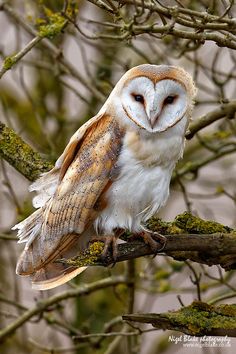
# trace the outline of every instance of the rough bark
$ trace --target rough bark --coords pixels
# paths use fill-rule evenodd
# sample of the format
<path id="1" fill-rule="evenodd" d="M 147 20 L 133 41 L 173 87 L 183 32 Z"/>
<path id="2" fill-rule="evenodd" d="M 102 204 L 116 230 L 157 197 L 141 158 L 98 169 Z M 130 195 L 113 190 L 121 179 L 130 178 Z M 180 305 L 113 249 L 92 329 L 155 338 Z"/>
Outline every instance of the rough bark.
<path id="1" fill-rule="evenodd" d="M 225 305 L 213 306 L 199 301 L 195 301 L 189 306 L 184 307 L 177 311 L 171 311 L 167 313 L 156 314 L 152 313 L 146 314 L 132 314 L 124 315 L 123 319 L 131 322 L 148 323 L 152 324 L 156 328 L 165 330 L 166 329 L 183 332 L 184 333 L 193 336 L 202 336 L 206 335 L 221 336 L 226 336 L 236 337 L 236 305 Z"/>

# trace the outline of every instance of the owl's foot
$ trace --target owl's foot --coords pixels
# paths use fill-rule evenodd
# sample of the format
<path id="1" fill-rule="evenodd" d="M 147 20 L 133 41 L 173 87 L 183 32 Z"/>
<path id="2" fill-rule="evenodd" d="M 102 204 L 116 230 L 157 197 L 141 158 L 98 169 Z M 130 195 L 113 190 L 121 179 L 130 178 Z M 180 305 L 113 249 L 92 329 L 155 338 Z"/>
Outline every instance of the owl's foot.
<path id="1" fill-rule="evenodd" d="M 93 238 L 90 242 L 103 242 L 104 244 L 104 248 L 100 256 L 101 259 L 105 261 L 106 258 L 109 254 L 110 256 L 110 249 L 111 251 L 112 258 L 113 262 L 113 266 L 116 263 L 118 251 L 117 240 L 117 236 L 113 235 L 108 235 L 110 236 L 98 236 Z"/>
<path id="2" fill-rule="evenodd" d="M 143 229 L 144 231 L 141 233 L 137 235 L 141 238 L 142 238 L 145 243 L 149 245 L 149 246 L 155 255 L 156 254 L 161 251 L 165 248 L 166 242 L 167 240 L 165 236 L 147 229 L 144 226 Z"/>

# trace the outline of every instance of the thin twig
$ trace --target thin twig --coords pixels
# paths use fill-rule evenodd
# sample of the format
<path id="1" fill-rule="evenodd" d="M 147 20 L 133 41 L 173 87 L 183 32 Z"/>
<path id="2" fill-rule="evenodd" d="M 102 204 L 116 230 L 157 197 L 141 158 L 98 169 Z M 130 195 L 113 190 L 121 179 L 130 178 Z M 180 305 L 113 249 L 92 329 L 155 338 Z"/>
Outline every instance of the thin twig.
<path id="1" fill-rule="evenodd" d="M 31 40 L 21 51 L 14 55 L 10 57 L 5 58 L 5 60 L 1 68 L 0 69 L 0 80 L 6 72 L 11 69 L 28 53 L 32 50 L 32 48 L 36 46 L 43 38 L 44 37 L 38 36 L 37 36 Z"/>
<path id="2" fill-rule="evenodd" d="M 42 313 L 49 307 L 53 305 L 57 304 L 64 300 L 71 298 L 75 298 L 75 297 L 87 295 L 95 291 L 120 284 L 125 283 L 127 279 L 123 276 L 116 276 L 114 277 L 106 278 L 90 284 L 85 284 L 80 286 L 74 290 L 68 290 L 50 297 L 44 300 L 38 301 L 36 305 L 23 313 L 18 319 L 7 326 L 0 331 L 0 342 L 4 340 L 30 319 L 35 316 Z"/>

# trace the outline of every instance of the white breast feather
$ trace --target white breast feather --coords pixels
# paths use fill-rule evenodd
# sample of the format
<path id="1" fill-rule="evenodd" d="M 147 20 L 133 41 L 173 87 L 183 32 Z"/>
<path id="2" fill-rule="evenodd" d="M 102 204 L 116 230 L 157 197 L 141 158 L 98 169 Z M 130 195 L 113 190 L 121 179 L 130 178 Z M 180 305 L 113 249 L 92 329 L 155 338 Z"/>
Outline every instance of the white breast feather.
<path id="1" fill-rule="evenodd" d="M 140 161 L 136 159 L 133 152 L 126 143 L 126 139 L 124 139 L 124 144 L 117 165 L 120 169 L 120 173 L 119 177 L 112 185 L 107 194 L 108 201 L 108 205 L 94 222 L 94 226 L 98 233 L 107 234 L 112 234 L 115 228 L 123 228 L 135 232 L 143 230 L 140 225 L 156 213 L 166 203 L 169 193 L 169 187 L 171 175 L 174 167 L 178 159 L 182 156 L 184 145 L 183 134 L 186 124 L 186 119 L 182 119 L 177 125 L 162 133 L 156 133 L 159 135 L 146 142 L 144 149 L 148 151 L 154 162 L 150 167 L 146 166 Z"/>

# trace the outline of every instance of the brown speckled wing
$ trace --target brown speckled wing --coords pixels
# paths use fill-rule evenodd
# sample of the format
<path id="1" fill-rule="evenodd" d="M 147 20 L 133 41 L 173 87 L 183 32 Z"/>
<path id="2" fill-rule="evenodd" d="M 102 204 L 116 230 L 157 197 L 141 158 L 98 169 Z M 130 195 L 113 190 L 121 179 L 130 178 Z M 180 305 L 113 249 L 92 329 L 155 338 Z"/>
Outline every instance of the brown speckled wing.
<path id="1" fill-rule="evenodd" d="M 21 268 L 21 273 L 29 274 L 39 269 L 49 262 L 63 254 L 71 247 L 75 244 L 75 237 L 79 243 L 80 236 L 91 224 L 104 203 L 103 197 L 104 193 L 112 182 L 111 177 L 114 173 L 115 165 L 121 149 L 123 133 L 118 124 L 111 116 L 105 115 L 89 127 L 80 141 L 76 144 L 70 143 L 71 148 L 67 148 L 68 158 L 64 155 L 64 161 L 61 166 L 61 180 L 54 196 L 45 208 L 41 236 L 37 237 L 27 251 L 23 252 L 24 263 Z"/>
<path id="2" fill-rule="evenodd" d="M 60 237 L 66 234 L 74 232 L 81 235 L 87 224 L 92 221 L 96 212 L 94 208 L 96 202 L 109 182 L 109 178 L 120 151 L 122 134 L 117 123 L 109 116 L 105 116 L 91 127 L 82 141 L 73 161 L 68 168 L 63 177 L 50 206 L 47 211 L 47 217 L 43 226 L 43 232 L 49 236 L 53 237 Z"/>

